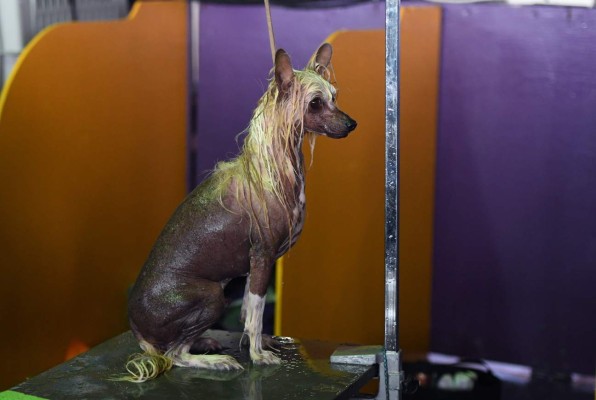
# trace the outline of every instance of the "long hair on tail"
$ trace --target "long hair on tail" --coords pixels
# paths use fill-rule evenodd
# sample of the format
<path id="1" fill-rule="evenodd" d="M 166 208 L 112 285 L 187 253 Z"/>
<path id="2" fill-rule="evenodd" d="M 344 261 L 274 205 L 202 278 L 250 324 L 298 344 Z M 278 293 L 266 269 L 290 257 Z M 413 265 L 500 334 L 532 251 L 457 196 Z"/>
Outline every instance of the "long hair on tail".
<path id="1" fill-rule="evenodd" d="M 125 366 L 128 373 L 112 377 L 110 380 L 117 381 L 123 381 L 137 383 L 141 383 L 153 379 L 162 374 L 170 370 L 174 366 L 173 359 L 168 353 L 162 354 L 149 344 L 143 341 L 140 345 L 144 353 L 137 353 L 133 354 L 129 357 Z"/>

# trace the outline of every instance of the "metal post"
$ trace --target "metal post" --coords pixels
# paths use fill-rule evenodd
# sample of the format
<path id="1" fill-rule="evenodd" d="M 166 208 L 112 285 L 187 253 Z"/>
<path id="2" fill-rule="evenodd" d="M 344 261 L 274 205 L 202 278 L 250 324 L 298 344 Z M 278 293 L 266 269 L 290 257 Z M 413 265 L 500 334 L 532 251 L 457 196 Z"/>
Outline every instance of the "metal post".
<path id="1" fill-rule="evenodd" d="M 386 0 L 386 129 L 385 218 L 385 329 L 383 367 L 379 374 L 384 375 L 386 398 L 401 399 L 401 365 L 399 347 L 399 205 L 399 191 L 400 133 L 399 129 L 400 117 L 400 105 L 399 101 L 400 85 L 399 75 L 400 47 L 400 0 Z"/>
<path id="2" fill-rule="evenodd" d="M 399 192 L 400 136 L 399 132 L 400 118 L 400 105 L 399 101 L 400 85 L 399 53 L 400 45 L 400 0 L 386 0 L 386 141 L 385 156 L 386 160 L 385 177 L 385 331 L 384 346 L 370 346 L 355 348 L 338 348 L 331 357 L 332 363 L 355 364 L 379 364 L 379 392 L 375 400 L 401 400 L 403 375 L 401 368 L 401 355 L 399 347 Z"/>
<path id="3" fill-rule="evenodd" d="M 385 263 L 386 277 L 385 316 L 386 320 L 385 327 L 385 348 L 389 351 L 397 351 L 399 347 L 398 334 L 398 327 L 399 261 L 399 126 L 400 115 L 399 102 L 399 0 L 387 0 L 386 5 L 386 172 L 385 221 Z"/>

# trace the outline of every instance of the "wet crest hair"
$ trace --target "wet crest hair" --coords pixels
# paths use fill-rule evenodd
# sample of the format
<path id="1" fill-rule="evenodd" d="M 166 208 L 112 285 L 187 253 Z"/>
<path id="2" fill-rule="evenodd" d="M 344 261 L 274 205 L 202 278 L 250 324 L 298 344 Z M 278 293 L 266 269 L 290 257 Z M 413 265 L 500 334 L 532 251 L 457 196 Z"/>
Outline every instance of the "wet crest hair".
<path id="1" fill-rule="evenodd" d="M 297 194 L 294 188 L 297 181 L 303 179 L 303 161 L 300 149 L 306 134 L 310 143 L 311 161 L 314 153 L 315 133 L 305 132 L 304 119 L 310 101 L 317 97 L 330 101 L 335 94 L 335 89 L 329 81 L 332 75 L 332 70 L 316 62 L 316 54 L 304 70 L 293 70 L 293 76 L 290 86 L 282 91 L 275 77 L 275 68 L 272 69 L 267 91 L 260 99 L 251 119 L 241 153 L 238 157 L 230 161 L 218 163 L 212 175 L 216 182 L 214 194 L 218 197 L 220 204 L 225 207 L 224 198 L 231 194 L 251 218 L 251 229 L 256 228 L 258 234 L 262 237 L 262 228 L 270 224 L 267 206 L 267 199 L 273 197 L 280 205 L 284 211 L 290 231 L 290 241 L 292 235 L 291 228 L 292 210 L 297 200 Z"/>

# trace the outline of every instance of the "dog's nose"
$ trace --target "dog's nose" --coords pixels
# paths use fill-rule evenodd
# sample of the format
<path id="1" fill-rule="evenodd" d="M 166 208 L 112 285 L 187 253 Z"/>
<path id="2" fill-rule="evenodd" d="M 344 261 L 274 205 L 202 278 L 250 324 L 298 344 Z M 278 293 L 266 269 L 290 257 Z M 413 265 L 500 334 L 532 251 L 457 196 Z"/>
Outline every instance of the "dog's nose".
<path id="1" fill-rule="evenodd" d="M 354 120 L 350 118 L 348 118 L 348 121 L 346 123 L 346 128 L 350 131 L 354 130 L 356 128 L 357 124 L 358 123 Z"/>

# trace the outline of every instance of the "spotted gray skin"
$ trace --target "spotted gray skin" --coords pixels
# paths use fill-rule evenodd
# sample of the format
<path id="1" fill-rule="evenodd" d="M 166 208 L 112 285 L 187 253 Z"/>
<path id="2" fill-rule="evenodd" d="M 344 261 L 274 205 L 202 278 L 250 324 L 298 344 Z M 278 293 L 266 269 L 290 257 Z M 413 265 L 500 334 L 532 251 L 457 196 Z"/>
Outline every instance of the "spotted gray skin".
<path id="1" fill-rule="evenodd" d="M 161 352 L 165 352 L 195 346 L 201 349 L 218 349 L 218 344 L 201 338 L 202 334 L 219 319 L 226 305 L 223 288 L 233 278 L 249 275 L 249 292 L 261 297 L 265 295 L 275 260 L 293 245 L 288 241 L 290 229 L 286 218 L 287 212 L 273 196 L 266 198 L 269 226 L 260 234 L 255 233 L 245 209 L 233 195 L 233 191 L 223 196 L 222 203 L 213 195 L 215 188 L 214 178 L 210 177 L 194 189 L 175 211 L 158 238 L 132 289 L 128 306 L 130 325 L 137 339 L 148 343 Z M 346 137 L 356 126 L 356 122 L 336 107 L 334 99 L 326 100 L 319 98 L 311 102 L 303 122 L 304 130 L 336 138 Z M 297 201 L 289 206 L 300 210 L 300 230 L 304 212 L 304 185 L 303 158 L 301 153 L 287 155 L 298 172 L 297 180 L 286 190 L 295 192 Z M 283 50 L 278 50 L 276 57 L 275 78 L 280 92 L 290 86 L 294 75 L 289 58 Z M 324 44 L 315 55 L 317 65 L 328 66 L 331 56 L 331 46 Z M 296 131 L 296 139 L 300 145 L 305 131 Z"/>

